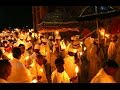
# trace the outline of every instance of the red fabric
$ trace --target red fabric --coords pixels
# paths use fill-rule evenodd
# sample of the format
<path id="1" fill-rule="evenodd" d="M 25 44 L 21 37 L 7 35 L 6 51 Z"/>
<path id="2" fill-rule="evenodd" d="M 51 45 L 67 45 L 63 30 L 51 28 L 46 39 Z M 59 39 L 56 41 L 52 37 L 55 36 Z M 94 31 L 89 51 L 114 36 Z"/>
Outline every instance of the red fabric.
<path id="1" fill-rule="evenodd" d="M 6 49 L 5 47 L 5 51 L 9 52 L 9 50 L 10 52 L 12 48 L 11 47 L 7 47 Z"/>
<path id="2" fill-rule="evenodd" d="M 84 29 L 81 34 L 82 34 L 83 37 L 92 32 L 88 29 L 86 28 L 84 28 Z"/>
<path id="3" fill-rule="evenodd" d="M 116 34 L 120 32 L 120 17 L 115 17 L 117 18 L 113 18 L 111 23 L 109 27 L 109 32 L 112 34 Z"/>

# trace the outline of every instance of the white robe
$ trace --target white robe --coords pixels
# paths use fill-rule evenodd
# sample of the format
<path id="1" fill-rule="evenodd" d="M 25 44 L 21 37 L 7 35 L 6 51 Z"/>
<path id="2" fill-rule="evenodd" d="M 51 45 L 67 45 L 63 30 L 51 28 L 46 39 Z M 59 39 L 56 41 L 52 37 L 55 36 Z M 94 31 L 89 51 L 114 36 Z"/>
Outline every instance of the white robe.
<path id="1" fill-rule="evenodd" d="M 48 83 L 48 81 L 46 75 L 45 69 L 44 65 L 40 66 L 35 60 L 31 65 L 31 68 L 29 69 L 32 75 L 33 80 L 35 78 L 37 78 L 37 76 L 41 76 L 42 77 L 40 81 L 38 82 L 43 83 Z"/>
<path id="2" fill-rule="evenodd" d="M 40 52 L 44 57 L 45 55 L 45 59 L 47 60 L 47 63 L 50 63 L 50 49 L 49 45 L 45 45 L 41 44 L 40 47 Z"/>
<path id="3" fill-rule="evenodd" d="M 31 74 L 30 73 L 28 69 L 18 60 L 14 58 L 11 62 L 10 60 L 10 62 L 12 66 L 11 74 L 9 76 L 7 80 L 8 82 L 13 83 L 28 83 L 32 82 Z"/>
<path id="4" fill-rule="evenodd" d="M 110 42 L 108 49 L 108 59 L 115 59 L 116 55 L 116 46 L 114 42 Z"/>
<path id="5" fill-rule="evenodd" d="M 52 83 L 70 83 L 70 79 L 68 75 L 65 70 L 61 73 L 58 72 L 57 69 L 56 70 L 52 72 L 51 79 L 52 79 Z"/>
<path id="6" fill-rule="evenodd" d="M 116 83 L 116 82 L 113 78 L 113 77 L 109 75 L 105 72 L 103 68 L 101 68 L 97 74 L 95 75 L 97 76 L 94 76 L 90 83 Z"/>
<path id="7" fill-rule="evenodd" d="M 68 74 L 70 78 L 77 76 L 76 75 L 75 69 L 77 66 L 77 64 L 75 64 L 75 60 L 74 56 L 65 55 L 67 56 L 64 58 L 64 64 L 65 70 Z"/>

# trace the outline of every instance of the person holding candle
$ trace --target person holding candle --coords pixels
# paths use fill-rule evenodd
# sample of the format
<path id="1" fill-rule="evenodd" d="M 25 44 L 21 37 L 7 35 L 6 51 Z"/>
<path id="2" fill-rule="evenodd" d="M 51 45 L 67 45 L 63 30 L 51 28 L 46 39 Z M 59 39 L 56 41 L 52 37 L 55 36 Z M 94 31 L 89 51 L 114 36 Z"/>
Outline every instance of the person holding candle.
<path id="1" fill-rule="evenodd" d="M 75 53 L 77 53 L 77 50 L 72 48 L 69 48 L 68 53 L 65 57 L 64 60 L 64 67 L 66 71 L 70 78 L 72 78 L 76 77 L 76 74 L 75 69 L 77 65 L 75 61 Z"/>
<path id="2" fill-rule="evenodd" d="M 50 48 L 48 44 L 48 40 L 45 38 L 42 39 L 42 44 L 40 46 L 40 54 L 44 56 L 47 61 L 45 65 L 47 77 L 48 78 L 48 82 L 50 82 L 51 68 L 50 54 Z"/>
<path id="3" fill-rule="evenodd" d="M 26 62 L 25 60 L 26 64 L 26 66 L 28 69 L 30 64 L 31 65 L 33 61 L 33 58 L 32 60 L 31 56 L 33 53 L 33 46 L 31 42 L 27 42 L 25 47 L 26 49 L 25 54 L 26 52 Z"/>
<path id="4" fill-rule="evenodd" d="M 94 43 L 94 38 L 89 37 L 87 38 L 86 38 L 84 42 L 86 47 L 87 47 L 87 58 L 89 62 L 88 68 L 89 66 L 88 71 L 88 81 L 89 81 L 94 77 L 101 67 L 100 64 L 101 64 L 99 58 L 97 54 L 98 48 L 97 47 Z"/>
<path id="5" fill-rule="evenodd" d="M 19 47 L 14 47 L 12 51 L 13 56 L 13 60 L 10 61 L 11 65 L 12 65 L 12 69 L 11 73 L 8 78 L 7 81 L 11 83 L 30 83 L 32 81 L 31 74 L 27 68 L 19 61 L 21 57 L 21 51 Z"/>
<path id="6" fill-rule="evenodd" d="M 25 60 L 27 55 L 26 54 L 25 49 L 25 45 L 24 44 L 20 44 L 19 47 L 21 50 L 22 55 L 21 53 L 21 55 L 20 62 L 25 65 L 26 60 L 25 62 Z"/>
<path id="7" fill-rule="evenodd" d="M 36 59 L 34 60 L 34 64 L 33 62 L 30 69 L 29 69 L 32 75 L 33 80 L 35 78 L 36 78 L 38 83 L 48 83 L 47 76 L 46 78 L 46 73 L 45 69 L 44 64 L 45 61 L 43 60 L 45 60 L 43 56 L 39 54 L 37 56 L 36 54 Z"/>

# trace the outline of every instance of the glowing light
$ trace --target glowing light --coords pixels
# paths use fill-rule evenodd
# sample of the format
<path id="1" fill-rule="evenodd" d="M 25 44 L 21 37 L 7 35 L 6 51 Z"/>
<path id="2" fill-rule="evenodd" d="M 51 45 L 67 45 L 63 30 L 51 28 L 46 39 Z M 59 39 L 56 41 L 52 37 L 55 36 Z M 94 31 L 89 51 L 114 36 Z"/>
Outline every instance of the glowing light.
<path id="1" fill-rule="evenodd" d="M 35 34 L 33 33 L 32 33 L 32 34 L 33 39 Z"/>
<path id="2" fill-rule="evenodd" d="M 81 51 L 80 53 L 81 57 L 83 53 Z"/>
<path id="3" fill-rule="evenodd" d="M 105 29 L 103 27 L 101 30 L 99 30 L 100 33 L 103 37 L 105 33 Z"/>
<path id="4" fill-rule="evenodd" d="M 43 72 L 43 69 L 41 67 L 40 72 Z"/>
<path id="5" fill-rule="evenodd" d="M 80 42 L 80 44 L 83 44 L 83 42 Z"/>
<path id="6" fill-rule="evenodd" d="M 77 65 L 75 69 L 76 75 L 79 71 L 79 67 Z"/>
<path id="7" fill-rule="evenodd" d="M 29 56 L 27 56 L 26 59 L 27 61 L 29 58 Z"/>
<path id="8" fill-rule="evenodd" d="M 86 47 L 84 47 L 84 52 L 86 49 Z"/>
<path id="9" fill-rule="evenodd" d="M 105 34 L 105 35 L 108 39 L 110 35 L 109 34 Z"/>
<path id="10" fill-rule="evenodd" d="M 3 53 L 5 53 L 5 50 L 3 50 Z"/>
<path id="11" fill-rule="evenodd" d="M 59 31 L 55 31 L 55 35 L 59 35 Z"/>
<path id="12" fill-rule="evenodd" d="M 32 82 L 33 83 L 37 83 L 38 82 L 35 78 Z"/>
<path id="13" fill-rule="evenodd" d="M 35 64 L 33 63 L 29 66 L 33 67 Z"/>

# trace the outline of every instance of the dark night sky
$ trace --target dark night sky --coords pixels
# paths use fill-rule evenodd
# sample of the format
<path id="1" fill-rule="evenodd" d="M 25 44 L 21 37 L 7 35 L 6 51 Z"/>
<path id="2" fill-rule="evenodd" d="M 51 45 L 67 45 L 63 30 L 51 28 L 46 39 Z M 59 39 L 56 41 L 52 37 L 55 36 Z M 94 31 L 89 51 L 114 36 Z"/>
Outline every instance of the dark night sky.
<path id="1" fill-rule="evenodd" d="M 20 25 L 20 27 L 28 25 L 28 26 L 32 27 L 32 22 L 33 24 L 32 17 L 32 7 L 30 6 L 25 6 L 27 7 L 23 6 L 12 6 L 6 7 L 8 6 L 4 7 L 6 6 L 2 7 L 0 7 L 0 28 L 7 27 L 19 27 Z"/>

